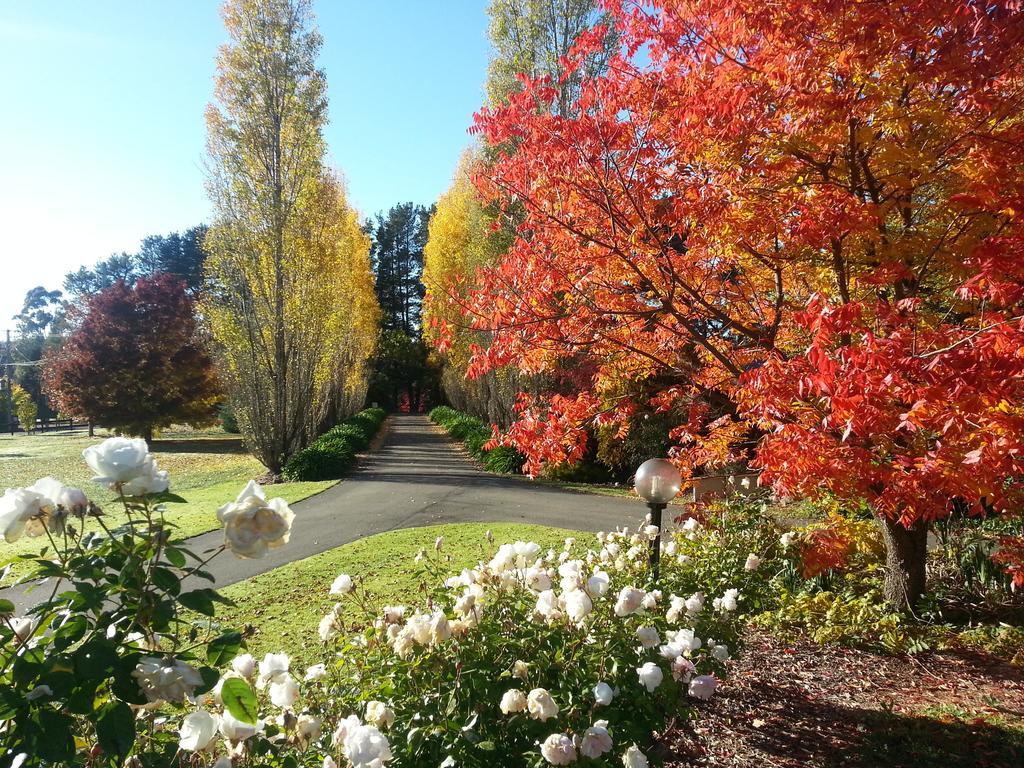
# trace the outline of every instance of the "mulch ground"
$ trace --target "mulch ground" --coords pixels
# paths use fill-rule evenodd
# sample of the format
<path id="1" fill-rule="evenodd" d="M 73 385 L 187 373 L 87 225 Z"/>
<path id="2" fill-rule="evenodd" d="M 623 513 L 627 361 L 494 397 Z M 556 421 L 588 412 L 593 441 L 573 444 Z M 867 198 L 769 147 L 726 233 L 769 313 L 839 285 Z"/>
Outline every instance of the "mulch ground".
<path id="1" fill-rule="evenodd" d="M 760 632 L 749 637 L 746 648 L 713 700 L 701 706 L 693 723 L 678 723 L 663 737 L 666 765 L 676 768 L 881 768 L 948 768 L 974 766 L 985 768 L 1024 768 L 1024 670 L 992 657 L 963 652 L 939 652 L 911 657 L 892 657 L 861 650 L 821 646 L 806 641 L 786 642 Z"/>

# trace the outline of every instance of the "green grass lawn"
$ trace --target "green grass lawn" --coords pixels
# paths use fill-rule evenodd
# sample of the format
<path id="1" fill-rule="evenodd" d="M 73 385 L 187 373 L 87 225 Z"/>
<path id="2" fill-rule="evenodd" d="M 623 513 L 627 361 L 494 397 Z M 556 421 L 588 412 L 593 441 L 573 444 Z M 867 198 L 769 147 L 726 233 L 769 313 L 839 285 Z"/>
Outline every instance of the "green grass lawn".
<path id="1" fill-rule="evenodd" d="M 246 453 L 238 436 L 209 432 L 167 433 L 151 446 L 159 468 L 168 470 L 170 477 L 170 492 L 185 501 L 167 501 L 167 517 L 186 537 L 218 528 L 215 513 L 218 507 L 235 498 L 247 481 L 263 474 L 265 470 L 258 461 Z M 81 435 L 39 434 L 30 436 L 0 436 L 0 489 L 29 485 L 41 477 L 51 475 L 66 484 L 81 488 L 109 514 L 111 523 L 116 524 L 121 519 L 112 493 L 91 481 L 92 474 L 82 459 L 82 450 L 103 438 Z M 282 497 L 292 503 L 333 486 L 335 481 L 321 482 L 281 483 L 268 489 L 269 495 Z M 13 544 L 0 543 L 0 563 L 18 555 L 42 550 L 49 543 L 44 539 L 24 537 Z"/>
<path id="2" fill-rule="evenodd" d="M 296 668 L 323 660 L 317 629 L 320 618 L 331 609 L 338 598 L 329 594 L 330 585 L 337 575 L 346 573 L 361 581 L 378 605 L 398 604 L 413 605 L 423 600 L 417 591 L 422 567 L 413 561 L 420 548 L 432 551 L 437 536 L 444 536 L 445 575 L 453 575 L 483 559 L 489 559 L 499 544 L 519 540 L 533 540 L 545 548 L 560 548 L 568 535 L 591 536 L 564 529 L 541 526 L 503 523 L 466 523 L 397 530 L 365 538 L 313 557 L 294 562 L 253 578 L 222 589 L 223 594 L 237 603 L 235 607 L 218 607 L 217 621 L 226 628 L 249 627 L 248 647 L 257 657 L 267 652 L 285 650 L 297 660 Z M 488 544 L 485 537 L 487 529 L 493 532 L 494 544 Z"/>

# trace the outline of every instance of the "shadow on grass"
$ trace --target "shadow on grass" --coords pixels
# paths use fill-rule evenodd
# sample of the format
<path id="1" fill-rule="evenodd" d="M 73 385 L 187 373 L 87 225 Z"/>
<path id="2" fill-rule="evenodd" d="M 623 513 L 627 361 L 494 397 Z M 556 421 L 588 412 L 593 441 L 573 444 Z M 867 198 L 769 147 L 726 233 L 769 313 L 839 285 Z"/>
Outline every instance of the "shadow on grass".
<path id="1" fill-rule="evenodd" d="M 954 768 L 1012 766 L 1024 766 L 1024 731 L 1007 727 L 995 719 L 976 717 L 966 712 L 948 711 L 934 716 L 901 714 L 872 711 L 862 713 L 866 731 L 862 744 L 854 745 L 848 752 L 839 754 L 834 765 L 855 768 Z"/>
<path id="2" fill-rule="evenodd" d="M 755 681 L 732 695 L 725 694 L 707 710 L 699 712 L 694 724 L 703 728 L 706 736 L 696 738 L 691 725 L 680 724 L 680 738 L 668 738 L 670 754 L 665 755 L 670 766 L 784 766 L 790 768 L 1007 768 L 1024 766 L 1024 725 L 1016 712 L 1008 712 L 1008 719 L 992 715 L 980 715 L 954 707 L 937 707 L 910 714 L 827 702 L 798 687 Z M 752 725 L 759 716 L 766 719 L 758 728 Z"/>
<path id="3" fill-rule="evenodd" d="M 217 438 L 209 438 L 157 439 L 150 443 L 150 451 L 154 453 L 216 453 L 243 454 L 248 453 L 241 439 L 237 437 Z"/>

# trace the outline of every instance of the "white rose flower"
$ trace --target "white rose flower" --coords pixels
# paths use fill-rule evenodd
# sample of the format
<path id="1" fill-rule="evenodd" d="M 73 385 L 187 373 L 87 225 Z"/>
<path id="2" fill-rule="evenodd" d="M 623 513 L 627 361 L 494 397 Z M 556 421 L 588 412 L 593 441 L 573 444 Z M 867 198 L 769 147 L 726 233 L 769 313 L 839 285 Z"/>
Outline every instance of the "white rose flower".
<path id="1" fill-rule="evenodd" d="M 701 613 L 704 607 L 705 598 L 703 592 L 697 592 L 686 599 L 685 604 L 687 614 L 692 616 Z"/>
<path id="2" fill-rule="evenodd" d="M 229 741 L 236 742 L 242 742 L 263 730 L 263 725 L 260 720 L 255 724 L 245 723 L 235 718 L 228 710 L 224 710 L 219 719 L 219 729 L 222 736 Z"/>
<path id="3" fill-rule="evenodd" d="M 415 645 L 415 640 L 412 631 L 407 625 L 397 633 L 392 641 L 392 648 L 399 657 L 404 659 L 409 657 L 414 649 Z"/>
<path id="4" fill-rule="evenodd" d="M 746 571 L 753 571 L 759 568 L 762 560 L 754 553 L 749 553 L 744 566 Z"/>
<path id="5" fill-rule="evenodd" d="M 557 716 L 559 712 L 559 708 L 549 692 L 545 689 L 541 688 L 537 688 L 530 691 L 527 697 L 527 707 L 530 717 L 537 720 L 544 721 Z"/>
<path id="6" fill-rule="evenodd" d="M 593 692 L 596 704 L 602 706 L 606 706 L 610 704 L 614 697 L 614 691 L 611 686 L 604 682 L 600 682 L 594 687 Z"/>
<path id="7" fill-rule="evenodd" d="M 324 663 L 319 663 L 307 667 L 304 677 L 304 681 L 309 682 L 321 680 L 327 675 L 326 667 Z"/>
<path id="8" fill-rule="evenodd" d="M 198 671 L 189 665 L 178 660 L 153 657 L 145 657 L 140 660 L 132 674 L 150 702 L 165 701 L 177 703 L 192 698 L 196 687 L 202 685 L 203 681 Z"/>
<path id="9" fill-rule="evenodd" d="M 148 455 L 138 475 L 122 484 L 121 489 L 125 496 L 139 496 L 165 492 L 169 486 L 168 471 L 158 470 L 155 460 Z"/>
<path id="10" fill-rule="evenodd" d="M 582 560 L 575 559 L 565 561 L 559 566 L 558 571 L 561 580 L 560 584 L 563 592 L 567 592 L 580 589 L 584 586 L 583 570 L 584 564 Z"/>
<path id="11" fill-rule="evenodd" d="M 628 586 L 620 590 L 615 606 L 615 612 L 616 616 L 623 617 L 633 614 L 642 606 L 646 594 L 643 590 Z"/>
<path id="12" fill-rule="evenodd" d="M 562 613 L 559 599 L 553 590 L 545 590 L 539 594 L 534 611 L 538 615 L 550 622 L 556 620 L 561 617 Z"/>
<path id="13" fill-rule="evenodd" d="M 476 606 L 476 596 L 471 592 L 465 592 L 455 603 L 452 609 L 461 616 L 468 616 Z"/>
<path id="14" fill-rule="evenodd" d="M 267 653 L 259 664 L 259 676 L 257 680 L 257 686 L 262 689 L 268 684 L 284 674 L 288 673 L 290 666 L 290 661 L 289 656 L 285 653 Z"/>
<path id="15" fill-rule="evenodd" d="M 662 593 L 661 590 L 652 590 L 645 595 L 641 605 L 644 609 L 653 611 L 662 597 Z"/>
<path id="16" fill-rule="evenodd" d="M 337 747 L 343 747 L 345 741 L 349 734 L 362 724 L 357 715 L 351 715 L 346 718 L 339 721 L 332 738 L 333 745 Z"/>
<path id="17" fill-rule="evenodd" d="M 672 594 L 669 600 L 669 608 L 666 614 L 666 620 L 670 623 L 677 623 L 681 618 L 686 609 L 685 599 L 677 595 Z"/>
<path id="18" fill-rule="evenodd" d="M 662 669 L 656 664 L 652 662 L 646 662 L 643 666 L 636 668 L 636 670 L 640 683 L 644 685 L 648 692 L 652 692 L 662 683 L 664 676 Z"/>
<path id="19" fill-rule="evenodd" d="M 527 587 L 535 592 L 542 592 L 551 589 L 552 583 L 551 577 L 546 569 L 535 567 L 531 567 L 526 570 L 524 576 L 524 580 Z"/>
<path id="20" fill-rule="evenodd" d="M 646 649 L 652 648 L 660 643 L 660 637 L 656 628 L 652 626 L 641 626 L 636 629 L 636 635 L 642 646 Z"/>
<path id="21" fill-rule="evenodd" d="M 12 630 L 17 640 L 24 645 L 32 636 L 38 624 L 38 618 L 34 617 L 12 617 L 9 621 Z"/>
<path id="22" fill-rule="evenodd" d="M 597 722 L 585 731 L 584 735 L 580 744 L 580 754 L 589 758 L 598 758 L 613 748 L 613 741 L 607 729 L 607 721 L 597 721 Z"/>
<path id="23" fill-rule="evenodd" d="M 198 710 L 189 714 L 183 720 L 179 732 L 179 745 L 180 749 L 191 752 L 197 752 L 206 749 L 216 736 L 219 726 L 219 719 L 204 710 Z"/>
<path id="24" fill-rule="evenodd" d="M 430 618 L 429 629 L 430 633 L 429 640 L 429 645 L 438 645 L 451 637 L 451 628 L 444 611 L 435 611 Z"/>
<path id="25" fill-rule="evenodd" d="M 255 673 L 256 667 L 256 660 L 251 654 L 246 653 L 235 657 L 232 661 L 232 669 L 243 678 L 251 680 Z"/>
<path id="26" fill-rule="evenodd" d="M 712 656 L 717 660 L 724 663 L 730 659 L 730 653 L 728 647 L 723 644 L 717 644 L 712 647 L 711 652 Z"/>
<path id="27" fill-rule="evenodd" d="M 696 670 L 695 666 L 692 661 L 680 655 L 673 660 L 671 669 L 673 678 L 678 682 L 689 682 Z"/>
<path id="28" fill-rule="evenodd" d="M 662 646 L 659 650 L 663 658 L 671 659 L 681 655 L 687 655 L 702 648 L 702 642 L 700 638 L 695 635 L 694 630 L 690 629 L 683 629 L 676 631 L 671 631 L 666 634 L 667 644 Z"/>
<path id="29" fill-rule="evenodd" d="M 53 477 L 47 476 L 36 481 L 28 490 L 39 494 L 44 497 L 47 510 L 52 517 L 59 506 L 67 513 L 82 514 L 88 506 L 88 499 L 82 490 L 64 485 Z M 62 526 L 51 522 L 50 527 L 51 531 L 57 531 L 62 530 Z M 58 521 L 62 524 L 64 515 L 56 516 Z"/>
<path id="30" fill-rule="evenodd" d="M 541 745 L 541 754 L 548 763 L 554 765 L 566 765 L 576 761 L 577 757 L 576 750 L 571 737 L 563 733 L 550 734 Z"/>
<path id="31" fill-rule="evenodd" d="M 269 687 L 269 693 L 271 702 L 276 706 L 283 709 L 292 709 L 298 699 L 299 691 L 298 685 L 290 674 L 285 673 L 276 677 Z"/>
<path id="32" fill-rule="evenodd" d="M 787 549 L 793 545 L 797 537 L 796 532 L 788 531 L 780 536 L 779 543 L 784 550 Z"/>
<path id="33" fill-rule="evenodd" d="M 329 594 L 334 595 L 343 595 L 352 592 L 354 588 L 354 583 L 351 577 L 347 574 L 341 574 L 335 578 L 330 588 Z"/>
<path id="34" fill-rule="evenodd" d="M 283 499 L 277 498 L 267 501 L 261 487 L 254 481 L 249 481 L 235 501 L 222 506 L 217 512 L 218 519 L 224 526 L 225 542 L 235 555 L 242 558 L 260 558 L 265 556 L 269 548 L 276 548 L 288 542 L 294 514 Z"/>
<path id="35" fill-rule="evenodd" d="M 344 742 L 344 752 L 354 768 L 378 768 L 393 758 L 388 741 L 376 727 L 371 725 L 358 725 L 348 734 Z"/>
<path id="36" fill-rule="evenodd" d="M 663 550 L 667 557 L 676 557 L 678 550 L 678 545 L 676 541 L 672 539 L 670 539 L 663 544 Z"/>
<path id="37" fill-rule="evenodd" d="M 540 545 L 534 542 L 529 542 L 517 541 L 513 546 L 517 559 L 517 563 L 521 568 L 534 561 L 540 555 L 541 551 Z"/>
<path id="38" fill-rule="evenodd" d="M 507 715 L 527 711 L 527 697 L 520 689 L 509 689 L 504 693 L 500 702 L 499 707 L 502 713 Z"/>
<path id="39" fill-rule="evenodd" d="M 727 590 L 721 598 L 715 598 L 714 603 L 715 608 L 723 612 L 732 612 L 737 610 L 739 595 L 738 589 L 732 588 Z"/>
<path id="40" fill-rule="evenodd" d="M 318 634 L 322 642 L 326 643 L 338 636 L 341 630 L 337 615 L 333 612 L 322 617 L 318 626 Z"/>
<path id="41" fill-rule="evenodd" d="M 594 571 L 587 581 L 586 589 L 593 599 L 603 597 L 607 590 L 610 582 L 610 578 L 608 573 L 599 569 Z"/>
<path id="42" fill-rule="evenodd" d="M 581 623 L 586 616 L 590 614 L 593 608 L 593 604 L 588 594 L 579 588 L 564 594 L 565 608 L 567 614 L 572 621 L 577 624 Z"/>
<path id="43" fill-rule="evenodd" d="M 623 756 L 622 761 L 625 768 L 649 768 L 649 763 L 647 758 L 635 744 L 629 747 Z"/>
<path id="44" fill-rule="evenodd" d="M 45 531 L 45 510 L 48 502 L 41 494 L 26 488 L 7 489 L 0 499 L 0 533 L 6 542 L 13 543 L 26 533 L 30 536 L 41 536 Z"/>
<path id="45" fill-rule="evenodd" d="M 329 755 L 324 757 L 324 759 L 322 768 L 338 768 L 336 761 Z"/>
<path id="46" fill-rule="evenodd" d="M 306 713 L 298 715 L 295 727 L 296 733 L 303 744 L 307 744 L 320 738 L 322 731 L 322 723 L 321 719 Z"/>
<path id="47" fill-rule="evenodd" d="M 104 485 L 113 490 L 118 486 L 131 481 L 148 471 L 147 462 L 152 460 L 145 440 L 139 438 L 111 437 L 96 445 L 87 447 L 82 454 L 85 461 L 94 474 L 93 481 Z"/>
<path id="48" fill-rule="evenodd" d="M 411 634 L 416 643 L 422 646 L 430 644 L 432 635 L 431 622 L 431 616 L 429 615 L 417 612 L 409 619 L 405 627 Z"/>
<path id="49" fill-rule="evenodd" d="M 701 675 L 691 679 L 689 683 L 688 694 L 692 697 L 702 700 L 709 700 L 715 691 L 717 686 L 717 681 L 715 677 L 710 675 Z"/>
<path id="50" fill-rule="evenodd" d="M 374 700 L 367 703 L 366 710 L 365 721 L 369 724 L 375 726 L 380 729 L 387 729 L 395 722 L 395 715 L 394 711 L 382 702 Z"/>
<path id="51" fill-rule="evenodd" d="M 512 677 L 522 680 L 527 680 L 529 666 L 525 661 L 517 660 L 514 664 L 512 670 Z"/>

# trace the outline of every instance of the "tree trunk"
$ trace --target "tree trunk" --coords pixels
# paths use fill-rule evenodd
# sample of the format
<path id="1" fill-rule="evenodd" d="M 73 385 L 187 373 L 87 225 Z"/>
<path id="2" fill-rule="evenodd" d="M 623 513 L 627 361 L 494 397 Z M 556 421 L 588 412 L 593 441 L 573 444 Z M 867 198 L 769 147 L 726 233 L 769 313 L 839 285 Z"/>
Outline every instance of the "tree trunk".
<path id="1" fill-rule="evenodd" d="M 886 568 L 884 590 L 885 597 L 892 607 L 901 611 L 913 610 L 925 590 L 927 547 L 929 525 L 922 521 L 918 521 L 908 528 L 897 521 L 882 517 L 879 522 L 886 550 Z"/>

